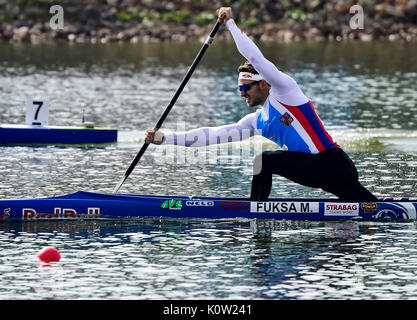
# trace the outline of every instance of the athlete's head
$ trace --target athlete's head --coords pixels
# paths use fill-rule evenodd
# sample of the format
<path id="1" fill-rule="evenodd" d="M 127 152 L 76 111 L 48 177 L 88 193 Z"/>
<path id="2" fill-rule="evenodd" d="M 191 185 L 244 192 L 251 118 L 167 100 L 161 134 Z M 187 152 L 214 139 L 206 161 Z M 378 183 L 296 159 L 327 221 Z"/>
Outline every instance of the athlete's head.
<path id="1" fill-rule="evenodd" d="M 269 94 L 270 86 L 255 69 L 249 61 L 245 61 L 242 65 L 239 66 L 238 71 L 239 73 L 238 84 L 240 91 L 240 95 L 245 98 L 247 103 L 249 107 L 251 107 L 259 105 L 263 105 L 266 99 Z"/>

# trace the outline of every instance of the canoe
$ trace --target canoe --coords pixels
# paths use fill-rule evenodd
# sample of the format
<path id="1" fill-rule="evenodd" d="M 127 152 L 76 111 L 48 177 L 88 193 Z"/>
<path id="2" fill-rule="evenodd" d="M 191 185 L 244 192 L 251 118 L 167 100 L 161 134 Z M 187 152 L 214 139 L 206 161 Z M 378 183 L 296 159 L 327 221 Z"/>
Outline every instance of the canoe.
<path id="1" fill-rule="evenodd" d="M 336 199 L 325 199 L 277 198 L 262 202 L 251 201 L 246 198 L 222 198 L 149 195 L 120 194 L 79 191 L 74 193 L 55 197 L 0 200 L 0 221 L 19 221 L 108 219 L 149 217 L 190 218 L 223 219 L 234 218 L 323 221 L 332 220 L 354 220 L 373 221 L 388 220 L 403 221 L 416 220 L 417 204 L 417 199 L 404 198 L 400 199 L 380 199 L 376 202 L 341 202 Z"/>
<path id="2" fill-rule="evenodd" d="M 28 125 L 0 124 L 0 145 L 20 145 L 43 144 L 89 144 L 110 143 L 117 142 L 117 129 L 100 127 L 78 126 L 60 126 L 38 125 Z"/>

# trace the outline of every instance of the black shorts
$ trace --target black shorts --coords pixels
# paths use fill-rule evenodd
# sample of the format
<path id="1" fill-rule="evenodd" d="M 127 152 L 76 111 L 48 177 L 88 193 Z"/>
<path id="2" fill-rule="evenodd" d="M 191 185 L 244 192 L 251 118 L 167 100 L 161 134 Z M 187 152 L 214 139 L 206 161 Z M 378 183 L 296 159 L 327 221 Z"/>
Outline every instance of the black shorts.
<path id="1" fill-rule="evenodd" d="M 314 188 L 320 188 L 337 196 L 340 200 L 347 201 L 377 201 L 377 198 L 369 192 L 366 188 L 362 186 L 358 180 L 358 172 L 353 162 L 347 154 L 340 148 L 331 148 L 316 154 L 311 154 L 302 152 L 282 151 L 267 151 L 255 157 L 254 166 L 254 173 L 252 184 L 251 199 L 260 201 L 268 199 L 272 185 L 272 175 L 276 174 L 302 185 Z"/>

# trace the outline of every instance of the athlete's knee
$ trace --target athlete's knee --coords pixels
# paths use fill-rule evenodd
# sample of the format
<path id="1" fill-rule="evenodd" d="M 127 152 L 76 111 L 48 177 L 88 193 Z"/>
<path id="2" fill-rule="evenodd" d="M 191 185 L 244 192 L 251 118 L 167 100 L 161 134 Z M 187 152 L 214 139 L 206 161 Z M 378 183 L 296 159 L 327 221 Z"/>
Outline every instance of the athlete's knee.
<path id="1" fill-rule="evenodd" d="M 253 173 L 254 175 L 265 174 L 272 174 L 272 169 L 273 167 L 278 165 L 279 168 L 279 165 L 280 159 L 279 155 L 280 155 L 282 151 L 265 151 L 255 156 L 254 161 Z"/>
<path id="2" fill-rule="evenodd" d="M 263 165 L 263 153 L 259 153 L 261 154 L 256 155 L 254 159 L 253 170 L 253 175 L 255 176 L 261 174 Z"/>
<path id="3" fill-rule="evenodd" d="M 253 175 L 257 175 L 265 173 L 265 169 L 269 168 L 268 167 L 268 160 L 270 157 L 270 151 L 265 151 L 255 156 L 254 160 L 253 171 Z"/>

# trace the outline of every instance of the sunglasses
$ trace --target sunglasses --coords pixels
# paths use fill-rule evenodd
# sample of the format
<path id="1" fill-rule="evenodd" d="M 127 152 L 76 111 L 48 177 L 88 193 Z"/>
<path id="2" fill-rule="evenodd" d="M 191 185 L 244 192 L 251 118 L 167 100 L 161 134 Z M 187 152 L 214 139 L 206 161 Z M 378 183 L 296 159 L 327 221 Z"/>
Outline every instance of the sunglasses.
<path id="1" fill-rule="evenodd" d="M 255 84 L 259 83 L 261 81 L 254 81 L 248 84 L 239 85 L 239 90 L 245 93 Z"/>

